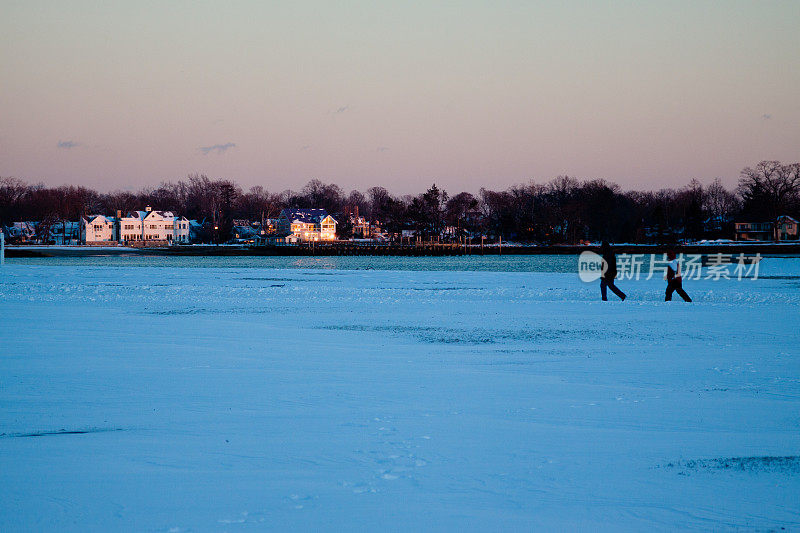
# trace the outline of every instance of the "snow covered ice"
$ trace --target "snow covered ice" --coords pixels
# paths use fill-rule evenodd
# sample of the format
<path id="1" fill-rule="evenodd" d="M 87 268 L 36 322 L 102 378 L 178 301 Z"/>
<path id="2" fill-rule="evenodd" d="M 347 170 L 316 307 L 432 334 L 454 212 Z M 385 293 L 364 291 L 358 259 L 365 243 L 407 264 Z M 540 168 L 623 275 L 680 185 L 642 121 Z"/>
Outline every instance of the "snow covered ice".
<path id="1" fill-rule="evenodd" d="M 629 300 L 600 302 L 598 284 L 582 284 L 575 272 L 524 272 L 538 258 L 426 259 L 458 270 L 353 270 L 369 258 L 333 258 L 335 269 L 307 268 L 327 265 L 324 257 L 299 260 L 112 258 L 105 260 L 8 259 L 0 277 L 0 531 L 63 530 L 213 531 L 278 530 L 775 530 L 800 528 L 800 259 L 765 258 L 758 280 L 685 281 L 694 303 L 663 302 L 664 280 L 619 281 Z M 503 261 L 514 262 L 516 272 L 496 271 Z M 384 258 L 377 265 L 404 264 L 401 259 Z"/>

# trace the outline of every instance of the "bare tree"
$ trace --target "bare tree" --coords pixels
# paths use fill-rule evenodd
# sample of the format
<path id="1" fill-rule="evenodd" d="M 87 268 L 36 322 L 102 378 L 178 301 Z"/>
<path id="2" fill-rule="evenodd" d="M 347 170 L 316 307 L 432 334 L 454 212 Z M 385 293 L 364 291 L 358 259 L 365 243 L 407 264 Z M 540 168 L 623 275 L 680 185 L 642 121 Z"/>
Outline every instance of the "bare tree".
<path id="1" fill-rule="evenodd" d="M 445 205 L 445 219 L 448 225 L 456 227 L 458 232 L 459 237 L 477 230 L 477 219 L 476 215 L 478 207 L 478 200 L 470 193 L 466 192 L 462 192 L 457 194 L 448 200 Z"/>
<path id="2" fill-rule="evenodd" d="M 28 185 L 18 179 L 11 177 L 0 177 L 0 224 L 8 225 L 19 219 L 23 206 L 24 199 L 29 189 Z"/>
<path id="3" fill-rule="evenodd" d="M 302 194 L 307 204 L 307 207 L 314 208 L 321 208 L 325 209 L 331 214 L 341 212 L 343 206 L 345 202 L 343 193 L 340 187 L 335 184 L 326 184 L 317 179 L 311 179 L 302 190 Z"/>
<path id="4" fill-rule="evenodd" d="M 367 195 L 369 206 L 367 213 L 371 221 L 385 221 L 387 215 L 390 210 L 390 205 L 392 198 L 388 191 L 384 187 L 376 186 L 377 187 L 372 187 L 367 190 Z"/>
<path id="5" fill-rule="evenodd" d="M 705 229 L 709 236 L 721 237 L 729 233 L 732 228 L 735 215 L 741 209 L 741 204 L 736 194 L 726 189 L 718 177 L 705 189 L 703 209 L 708 218 L 708 223 Z"/>
<path id="6" fill-rule="evenodd" d="M 368 216 L 369 204 L 366 196 L 358 190 L 353 190 L 348 196 L 346 200 L 346 210 L 351 214 L 357 213 L 361 216 Z"/>
<path id="7" fill-rule="evenodd" d="M 800 190 L 800 163 L 787 164 L 785 165 L 778 161 L 762 161 L 753 168 L 747 167 L 742 170 L 739 185 L 739 191 L 745 203 L 756 211 L 762 210 L 769 219 L 773 226 L 773 238 L 778 241 L 778 221 L 792 202 L 797 200 Z"/>

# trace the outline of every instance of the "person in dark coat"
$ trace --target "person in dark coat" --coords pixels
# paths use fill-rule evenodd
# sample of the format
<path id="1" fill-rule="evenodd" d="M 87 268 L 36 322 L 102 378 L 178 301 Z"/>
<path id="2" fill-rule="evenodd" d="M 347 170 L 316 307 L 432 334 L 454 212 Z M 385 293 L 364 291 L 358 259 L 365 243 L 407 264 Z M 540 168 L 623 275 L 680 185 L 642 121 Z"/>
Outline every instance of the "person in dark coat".
<path id="1" fill-rule="evenodd" d="M 666 273 L 667 285 L 665 297 L 665 301 L 671 301 L 673 292 L 677 292 L 686 302 L 691 302 L 692 300 L 682 287 L 682 280 L 680 263 L 677 259 L 674 251 L 670 251 L 666 254 L 669 261 Z"/>
<path id="2" fill-rule="evenodd" d="M 617 266 L 615 254 L 611 246 L 607 241 L 603 241 L 601 248 L 601 253 L 603 261 L 603 272 L 600 279 L 601 296 L 603 301 L 607 301 L 607 288 L 610 288 L 623 302 L 627 296 L 620 289 L 616 287 L 614 281 L 617 275 Z"/>

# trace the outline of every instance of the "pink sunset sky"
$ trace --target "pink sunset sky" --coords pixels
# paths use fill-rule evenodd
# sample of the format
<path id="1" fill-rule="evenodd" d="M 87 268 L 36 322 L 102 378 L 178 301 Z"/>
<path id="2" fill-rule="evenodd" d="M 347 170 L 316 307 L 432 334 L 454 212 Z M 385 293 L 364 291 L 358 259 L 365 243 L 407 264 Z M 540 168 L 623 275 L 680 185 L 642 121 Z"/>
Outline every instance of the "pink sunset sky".
<path id="1" fill-rule="evenodd" d="M 800 161 L 800 1 L 648 2 L 303 2 L 74 2 L 0 1 L 0 175 L 53 185 L 80 184 L 102 190 L 137 189 L 197 173 L 234 180 L 244 187 L 262 185 L 269 190 L 300 189 L 311 177 L 338 184 L 346 190 L 382 185 L 397 193 L 419 192 L 434 182 L 453 192 L 484 187 L 499 189 L 530 180 L 545 181 L 559 174 L 612 180 L 627 188 L 653 189 L 682 185 L 695 177 L 706 184 L 717 176 L 732 187 L 741 169 L 764 159 Z"/>

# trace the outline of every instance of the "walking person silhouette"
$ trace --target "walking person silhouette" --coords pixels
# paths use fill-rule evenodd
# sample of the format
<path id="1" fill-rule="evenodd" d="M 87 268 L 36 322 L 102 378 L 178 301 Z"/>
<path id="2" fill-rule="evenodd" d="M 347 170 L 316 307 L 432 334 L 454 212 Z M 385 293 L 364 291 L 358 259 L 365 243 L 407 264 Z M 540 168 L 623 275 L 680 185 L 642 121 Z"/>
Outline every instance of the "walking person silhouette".
<path id="1" fill-rule="evenodd" d="M 615 254 L 611 246 L 607 241 L 603 241 L 601 247 L 601 253 L 603 261 L 603 269 L 600 280 L 601 295 L 603 301 L 607 301 L 607 289 L 611 289 L 623 302 L 626 297 L 625 293 L 615 286 L 615 279 L 617 275 L 617 264 Z"/>
<path id="2" fill-rule="evenodd" d="M 667 285 L 665 297 L 665 301 L 671 301 L 673 292 L 677 292 L 686 302 L 692 302 L 692 300 L 682 287 L 682 279 L 680 262 L 677 259 L 674 251 L 667 251 L 667 258 L 669 261 L 666 273 Z"/>

